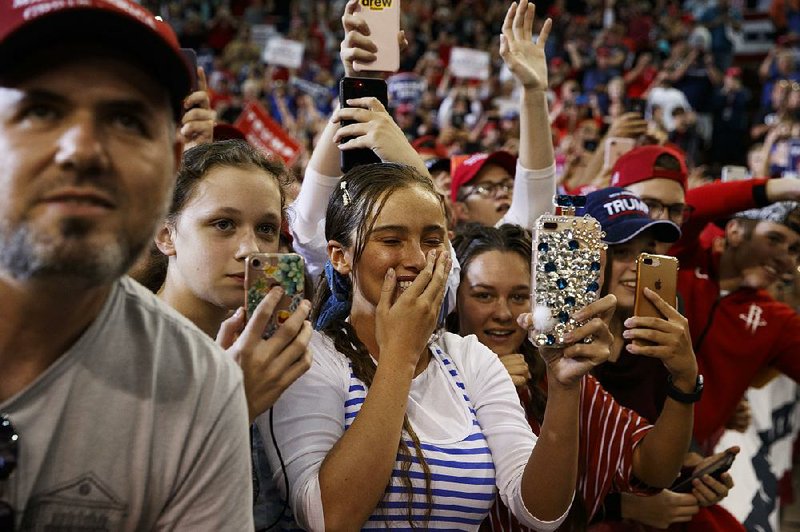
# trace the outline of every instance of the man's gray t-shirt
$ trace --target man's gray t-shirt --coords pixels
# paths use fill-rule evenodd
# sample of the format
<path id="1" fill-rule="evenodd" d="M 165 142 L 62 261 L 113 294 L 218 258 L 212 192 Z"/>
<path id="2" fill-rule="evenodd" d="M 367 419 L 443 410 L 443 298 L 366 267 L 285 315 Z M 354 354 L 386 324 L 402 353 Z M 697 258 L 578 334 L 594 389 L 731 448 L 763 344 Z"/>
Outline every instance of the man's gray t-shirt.
<path id="1" fill-rule="evenodd" d="M 0 481 L 0 499 L 15 508 L 22 530 L 220 530 L 245 531 L 253 529 L 250 454 L 247 411 L 240 368 L 200 330 L 128 277 L 116 283 L 98 317 L 65 354 L 33 383 L 0 406 L 18 430 L 20 450 L 17 469 L 6 482 Z"/>

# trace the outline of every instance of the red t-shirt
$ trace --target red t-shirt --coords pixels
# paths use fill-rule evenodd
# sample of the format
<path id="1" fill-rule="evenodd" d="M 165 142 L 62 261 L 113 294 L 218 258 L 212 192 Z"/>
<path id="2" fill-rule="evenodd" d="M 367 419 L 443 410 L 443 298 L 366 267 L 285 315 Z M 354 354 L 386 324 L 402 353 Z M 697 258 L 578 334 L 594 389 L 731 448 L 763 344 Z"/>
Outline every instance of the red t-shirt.
<path id="1" fill-rule="evenodd" d="M 632 480 L 632 460 L 634 449 L 652 428 L 648 422 L 633 411 L 622 407 L 602 387 L 594 377 L 586 375 L 581 382 L 579 457 L 578 493 L 583 499 L 588 521 L 594 515 L 610 491 L 638 491 Z M 529 531 L 517 521 L 498 496 L 487 520 L 493 531 Z M 529 412 L 528 420 L 535 433 L 539 434 L 539 425 Z M 529 403 L 527 389 L 519 393 L 524 406 Z"/>
<path id="2" fill-rule="evenodd" d="M 685 314 L 689 322 L 699 369 L 705 379 L 705 387 L 702 398 L 695 406 L 694 435 L 700 445 L 712 445 L 714 437 L 725 425 L 754 377 L 762 369 L 771 365 L 792 379 L 800 381 L 800 318 L 792 308 L 773 299 L 765 290 L 741 288 L 721 298 L 718 281 L 719 254 L 713 252 L 708 245 L 698 241 L 693 254 L 685 253 L 679 257 L 683 266 L 679 273 L 679 289 L 685 299 Z"/>

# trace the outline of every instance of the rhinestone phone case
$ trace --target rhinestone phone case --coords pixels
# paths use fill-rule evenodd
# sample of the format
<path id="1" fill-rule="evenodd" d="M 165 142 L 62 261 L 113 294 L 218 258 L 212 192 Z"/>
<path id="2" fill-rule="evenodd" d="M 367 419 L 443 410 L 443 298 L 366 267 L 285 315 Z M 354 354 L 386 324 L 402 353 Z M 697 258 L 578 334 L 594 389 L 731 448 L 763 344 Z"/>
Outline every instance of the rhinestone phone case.
<path id="1" fill-rule="evenodd" d="M 590 216 L 554 215 L 543 215 L 537 221 L 534 231 L 534 246 L 532 260 L 532 308 L 534 320 L 534 327 L 529 336 L 533 344 L 539 347 L 565 347 L 564 335 L 583 324 L 572 319 L 571 315 L 597 299 L 600 288 L 600 255 L 605 246 L 602 242 L 603 235 L 599 222 Z"/>

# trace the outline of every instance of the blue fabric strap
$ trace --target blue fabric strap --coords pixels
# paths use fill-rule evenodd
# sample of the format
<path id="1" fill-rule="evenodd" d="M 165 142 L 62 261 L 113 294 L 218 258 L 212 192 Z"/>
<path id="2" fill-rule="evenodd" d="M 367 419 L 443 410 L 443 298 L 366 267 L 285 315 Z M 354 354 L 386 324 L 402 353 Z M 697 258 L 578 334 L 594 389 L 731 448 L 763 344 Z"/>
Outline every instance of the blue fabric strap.
<path id="1" fill-rule="evenodd" d="M 324 266 L 325 275 L 331 295 L 325 303 L 318 316 L 315 326 L 317 330 L 323 329 L 328 325 L 335 320 L 340 319 L 344 320 L 350 312 L 350 296 L 352 288 L 349 278 L 341 274 L 334 269 L 332 264 L 329 259 Z"/>

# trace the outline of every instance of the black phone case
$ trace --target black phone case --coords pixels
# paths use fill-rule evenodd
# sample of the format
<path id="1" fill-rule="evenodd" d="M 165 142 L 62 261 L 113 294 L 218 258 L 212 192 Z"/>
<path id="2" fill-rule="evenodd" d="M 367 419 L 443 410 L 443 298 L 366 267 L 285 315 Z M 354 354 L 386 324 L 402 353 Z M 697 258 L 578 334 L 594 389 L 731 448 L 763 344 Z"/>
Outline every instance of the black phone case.
<path id="1" fill-rule="evenodd" d="M 736 455 L 732 453 L 726 453 L 717 463 L 713 463 L 708 466 L 696 474 L 693 473 L 688 475 L 679 477 L 669 490 L 678 493 L 688 493 L 692 491 L 693 487 L 692 483 L 695 478 L 699 478 L 707 474 L 718 481 L 721 479 L 722 474 L 728 471 L 732 465 Z"/>
<path id="2" fill-rule="evenodd" d="M 388 92 L 386 83 L 383 79 L 346 77 L 340 81 L 339 99 L 341 108 L 350 107 L 346 102 L 350 99 L 366 97 L 376 97 L 388 109 Z M 354 167 L 366 164 L 379 163 L 382 161 L 371 149 L 340 150 L 340 164 L 342 172 L 346 173 Z M 343 121 L 342 126 L 351 125 L 354 121 Z M 347 142 L 351 138 L 344 138 L 341 143 Z"/>

